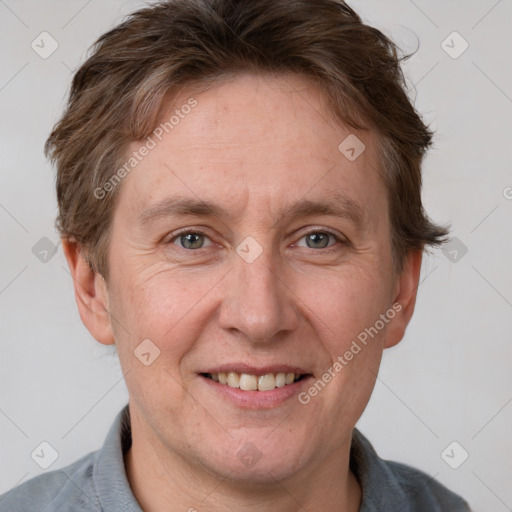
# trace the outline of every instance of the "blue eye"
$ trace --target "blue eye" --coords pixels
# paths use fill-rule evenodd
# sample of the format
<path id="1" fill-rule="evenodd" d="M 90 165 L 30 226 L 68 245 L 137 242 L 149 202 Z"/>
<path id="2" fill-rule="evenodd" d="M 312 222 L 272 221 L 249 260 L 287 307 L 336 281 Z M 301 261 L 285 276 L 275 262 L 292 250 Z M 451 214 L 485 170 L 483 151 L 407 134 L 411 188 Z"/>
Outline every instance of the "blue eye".
<path id="1" fill-rule="evenodd" d="M 211 245 L 211 242 L 208 236 L 204 233 L 200 231 L 186 230 L 175 235 L 169 242 L 187 250 L 196 250 L 205 248 Z M 296 246 L 306 247 L 312 249 L 327 249 L 339 242 L 343 243 L 345 242 L 333 233 L 323 230 L 315 230 L 302 235 L 300 241 L 305 240 L 305 245 L 297 243 Z M 208 240 L 210 243 L 205 245 Z"/>
<path id="2" fill-rule="evenodd" d="M 204 233 L 196 231 L 188 231 L 180 233 L 170 240 L 171 243 L 174 243 L 174 241 L 179 240 L 180 242 L 179 246 L 185 249 L 200 249 L 204 247 L 204 241 L 208 238 Z"/>
<path id="3" fill-rule="evenodd" d="M 335 244 L 329 242 L 330 239 L 334 239 L 335 242 L 341 242 L 341 239 L 332 233 L 325 231 L 318 230 L 316 231 L 312 231 L 302 236 L 301 240 L 306 239 L 306 247 L 316 249 L 322 249 L 330 247 Z"/>
<path id="4" fill-rule="evenodd" d="M 316 232 L 305 235 L 306 243 L 310 248 L 326 248 L 329 244 L 329 239 L 331 235 L 326 233 L 319 232 Z"/>

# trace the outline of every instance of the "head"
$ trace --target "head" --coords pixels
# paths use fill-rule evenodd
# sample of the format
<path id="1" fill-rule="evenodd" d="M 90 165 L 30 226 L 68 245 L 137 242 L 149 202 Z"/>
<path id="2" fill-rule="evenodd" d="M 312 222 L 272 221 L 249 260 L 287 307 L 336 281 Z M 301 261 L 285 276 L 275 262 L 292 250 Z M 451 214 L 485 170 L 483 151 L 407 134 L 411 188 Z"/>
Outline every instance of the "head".
<path id="1" fill-rule="evenodd" d="M 138 431 L 192 468 L 250 479 L 285 478 L 309 468 L 319 469 L 346 442 L 373 389 L 383 349 L 400 342 L 413 312 L 423 250 L 444 240 L 447 231 L 428 220 L 421 203 L 421 163 L 432 136 L 407 97 L 397 49 L 381 32 L 362 23 L 352 9 L 338 0 L 286 1 L 174 0 L 141 10 L 98 40 L 90 57 L 75 75 L 66 112 L 48 139 L 46 150 L 57 166 L 58 226 L 73 274 L 81 318 L 98 342 L 116 345 L 128 386 L 131 410 Z M 226 372 L 243 374 L 249 388 L 260 374 L 295 373 L 299 381 L 273 391 L 240 391 L 215 381 Z M 246 450 L 257 463 L 243 463 Z"/>

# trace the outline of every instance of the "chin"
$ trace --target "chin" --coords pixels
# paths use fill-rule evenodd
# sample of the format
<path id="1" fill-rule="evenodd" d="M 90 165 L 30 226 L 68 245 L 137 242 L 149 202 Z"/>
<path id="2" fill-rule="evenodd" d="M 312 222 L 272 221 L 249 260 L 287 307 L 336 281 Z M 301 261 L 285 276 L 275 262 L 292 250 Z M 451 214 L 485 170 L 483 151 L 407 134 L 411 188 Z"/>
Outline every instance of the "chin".
<path id="1" fill-rule="evenodd" d="M 308 443 L 303 440 L 292 439 L 289 435 L 287 440 L 277 436 L 272 440 L 268 430 L 264 435 L 261 431 L 258 435 L 251 436 L 252 442 L 247 438 L 238 440 L 232 439 L 229 445 L 220 450 L 212 450 L 214 457 L 209 463 L 210 467 L 215 471 L 229 477 L 230 480 L 237 481 L 241 484 L 246 483 L 266 485 L 275 484 L 276 480 L 284 480 L 296 474 L 302 467 L 307 466 L 312 454 L 304 452 L 310 450 Z"/>
<path id="2" fill-rule="evenodd" d="M 282 481 L 291 477 L 299 471 L 300 467 L 296 460 L 286 460 L 281 458 L 272 460 L 268 457 L 264 456 L 252 466 L 247 466 L 242 464 L 237 460 L 226 466 L 225 471 L 229 476 L 230 481 L 236 482 L 240 484 L 250 484 L 251 487 L 258 486 L 265 487 L 269 485 L 275 485 L 276 481 Z"/>

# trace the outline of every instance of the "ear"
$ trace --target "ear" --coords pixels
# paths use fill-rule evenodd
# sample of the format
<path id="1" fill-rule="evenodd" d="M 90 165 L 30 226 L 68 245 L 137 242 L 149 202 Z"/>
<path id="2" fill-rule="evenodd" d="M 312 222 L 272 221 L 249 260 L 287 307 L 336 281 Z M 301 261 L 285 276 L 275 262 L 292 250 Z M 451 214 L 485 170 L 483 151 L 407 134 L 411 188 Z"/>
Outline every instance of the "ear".
<path id="1" fill-rule="evenodd" d="M 390 322 L 386 333 L 385 348 L 389 348 L 399 343 L 402 339 L 414 311 L 419 283 L 423 250 L 409 250 L 403 269 L 397 277 L 395 283 L 393 308 L 396 312 L 396 316 Z"/>
<path id="2" fill-rule="evenodd" d="M 82 321 L 94 338 L 99 342 L 106 345 L 114 344 L 115 342 L 108 309 L 108 298 L 107 287 L 103 276 L 93 270 L 85 259 L 77 242 L 69 239 L 62 239 L 62 245 L 70 270 L 73 280 L 76 301 Z"/>

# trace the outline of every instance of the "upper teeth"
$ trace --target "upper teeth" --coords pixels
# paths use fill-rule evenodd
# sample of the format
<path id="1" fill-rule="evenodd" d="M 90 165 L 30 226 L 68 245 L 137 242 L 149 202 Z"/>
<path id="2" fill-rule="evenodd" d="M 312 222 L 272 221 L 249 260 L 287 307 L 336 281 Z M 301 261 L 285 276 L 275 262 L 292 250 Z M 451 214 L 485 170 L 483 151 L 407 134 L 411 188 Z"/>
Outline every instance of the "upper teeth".
<path id="1" fill-rule="evenodd" d="M 234 372 L 230 372 L 228 373 L 214 373 L 210 374 L 213 380 L 222 384 L 226 384 L 231 387 L 249 391 L 252 390 L 267 391 L 290 384 L 300 377 L 300 374 L 288 373 L 279 373 L 275 374 L 271 373 L 259 376 L 244 373 L 240 374 Z"/>

